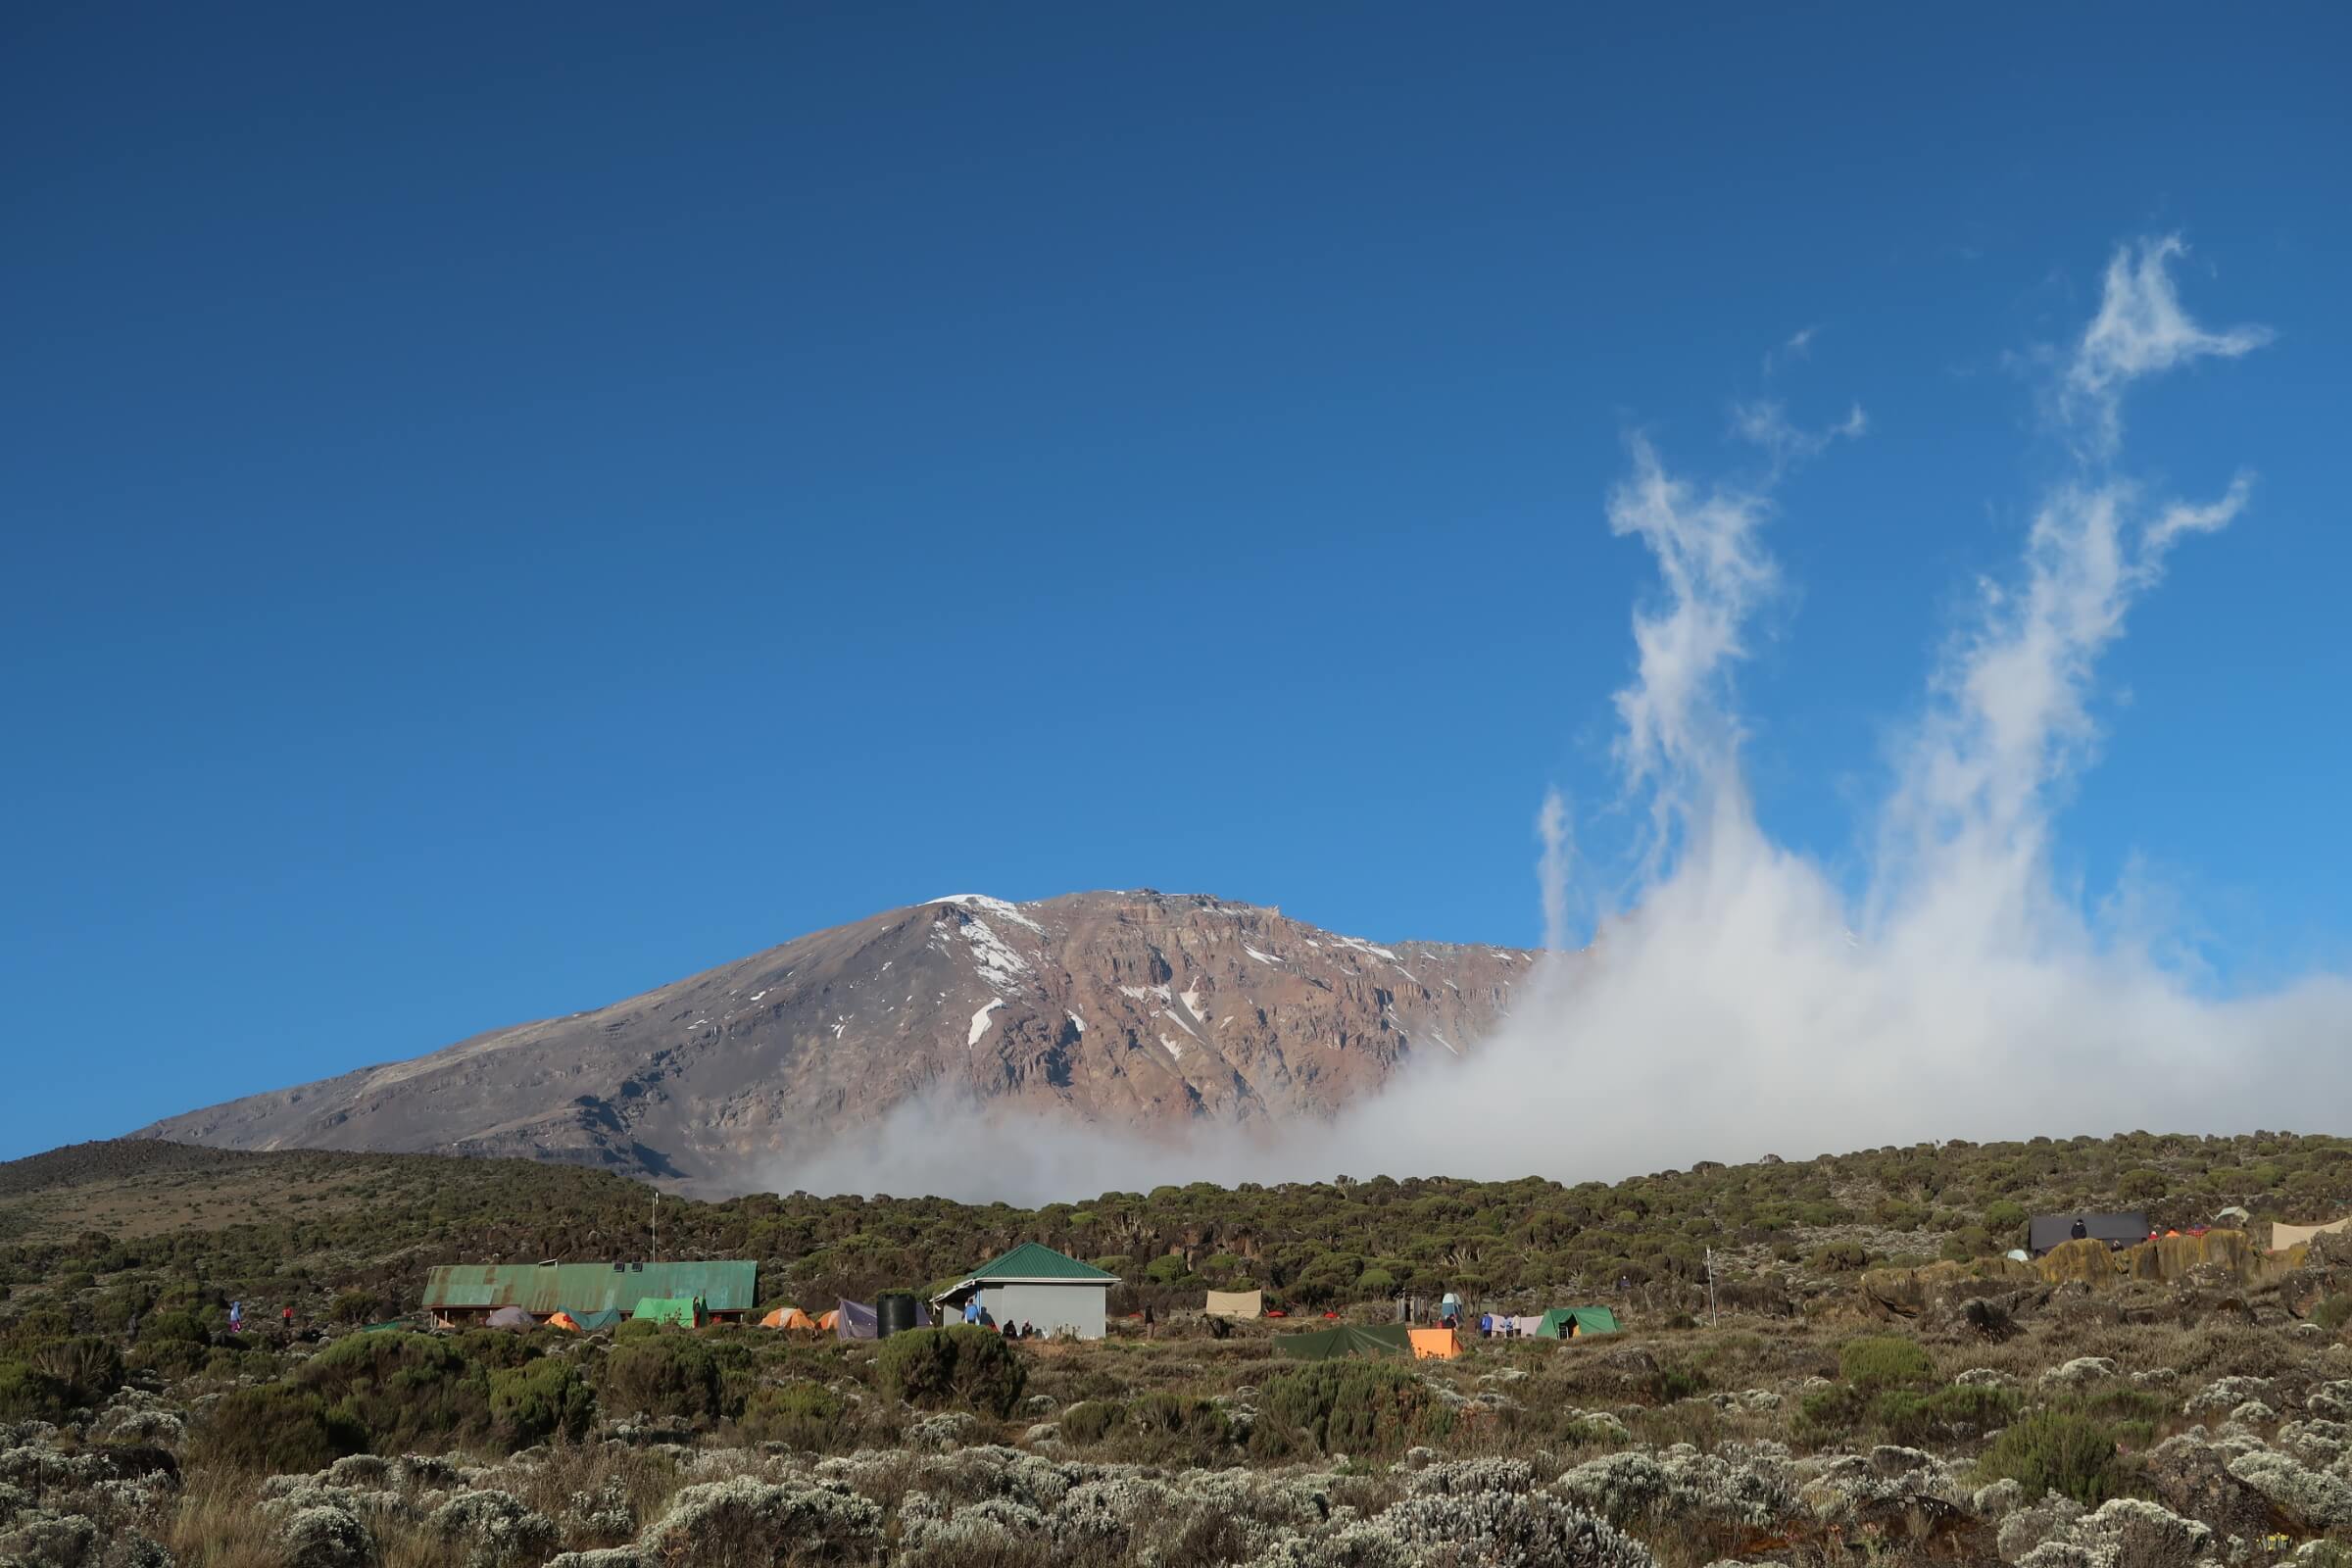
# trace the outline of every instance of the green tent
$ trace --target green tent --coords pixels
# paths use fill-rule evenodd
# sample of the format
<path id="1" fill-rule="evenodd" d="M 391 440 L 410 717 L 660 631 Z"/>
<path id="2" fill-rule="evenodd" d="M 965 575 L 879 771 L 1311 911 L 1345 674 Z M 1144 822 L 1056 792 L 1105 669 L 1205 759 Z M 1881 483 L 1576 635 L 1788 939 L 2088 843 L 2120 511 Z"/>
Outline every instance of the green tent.
<path id="1" fill-rule="evenodd" d="M 1612 1309 L 1605 1306 L 1553 1308 L 1544 1314 L 1536 1332 L 1541 1337 L 1559 1339 L 1570 1337 L 1572 1328 L 1575 1337 L 1616 1333 L 1621 1331 L 1621 1326 Z"/>
<path id="2" fill-rule="evenodd" d="M 631 1315 L 633 1319 L 642 1320 L 647 1319 L 691 1328 L 700 1327 L 703 1318 L 702 1303 L 699 1298 L 647 1298 L 639 1301 Z"/>
<path id="3" fill-rule="evenodd" d="M 1364 1327 L 1342 1325 L 1327 1329 L 1276 1337 L 1273 1345 L 1278 1355 L 1312 1361 L 1337 1359 L 1352 1354 L 1412 1355 L 1412 1347 L 1408 1328 L 1402 1325 Z"/>

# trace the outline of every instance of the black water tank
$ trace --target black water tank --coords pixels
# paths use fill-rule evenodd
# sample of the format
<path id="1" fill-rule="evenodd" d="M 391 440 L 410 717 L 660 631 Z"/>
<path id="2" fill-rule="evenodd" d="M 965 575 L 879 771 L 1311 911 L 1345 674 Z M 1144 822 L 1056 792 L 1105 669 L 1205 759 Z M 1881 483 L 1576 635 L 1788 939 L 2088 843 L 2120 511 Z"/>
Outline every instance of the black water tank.
<path id="1" fill-rule="evenodd" d="M 896 1333 L 910 1331 L 918 1326 L 917 1298 L 910 1293 L 894 1292 L 878 1295 L 875 1304 L 878 1336 L 885 1339 Z"/>

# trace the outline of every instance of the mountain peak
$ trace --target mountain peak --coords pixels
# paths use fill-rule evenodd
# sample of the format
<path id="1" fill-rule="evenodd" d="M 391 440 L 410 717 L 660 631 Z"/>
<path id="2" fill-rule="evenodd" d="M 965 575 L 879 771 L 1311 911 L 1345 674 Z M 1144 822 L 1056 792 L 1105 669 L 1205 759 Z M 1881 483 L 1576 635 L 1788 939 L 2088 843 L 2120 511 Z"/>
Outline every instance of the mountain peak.
<path id="1" fill-rule="evenodd" d="M 1321 1118 L 1377 1090 L 1418 1055 L 1461 1054 L 1499 1019 L 1537 956 L 1520 950 L 1421 942 L 1384 944 L 1310 927 L 1265 906 L 1142 889 L 1076 893 L 1022 904 L 983 894 L 953 894 L 831 928 L 593 1010 L 491 1031 L 425 1054 L 165 1119 L 138 1135 L 239 1149 L 312 1148 L 505 1154 L 601 1164 L 707 1193 L 749 1190 L 769 1170 L 858 1132 L 915 1095 L 945 1091 L 987 1103 L 1152 1134 L 1193 1123 Z"/>

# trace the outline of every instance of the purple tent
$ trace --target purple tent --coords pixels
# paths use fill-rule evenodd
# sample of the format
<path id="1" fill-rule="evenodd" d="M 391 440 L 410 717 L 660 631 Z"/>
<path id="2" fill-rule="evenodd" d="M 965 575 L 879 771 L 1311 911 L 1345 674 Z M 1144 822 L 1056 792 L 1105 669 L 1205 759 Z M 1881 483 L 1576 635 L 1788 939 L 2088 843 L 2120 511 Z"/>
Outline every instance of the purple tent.
<path id="1" fill-rule="evenodd" d="M 875 1340 L 879 1337 L 877 1312 L 872 1304 L 843 1300 L 838 1303 L 835 1331 L 840 1340 Z"/>

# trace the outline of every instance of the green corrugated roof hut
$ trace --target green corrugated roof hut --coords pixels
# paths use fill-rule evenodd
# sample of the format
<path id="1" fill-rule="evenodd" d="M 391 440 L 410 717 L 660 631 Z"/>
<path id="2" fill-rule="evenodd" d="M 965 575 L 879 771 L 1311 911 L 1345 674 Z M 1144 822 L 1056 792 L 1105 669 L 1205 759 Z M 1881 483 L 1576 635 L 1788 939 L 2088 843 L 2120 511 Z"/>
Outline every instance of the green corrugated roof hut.
<path id="1" fill-rule="evenodd" d="M 1107 1331 L 1107 1294 L 1119 1277 L 1038 1243 L 1023 1243 L 981 1266 L 931 1298 L 931 1307 L 944 1314 L 960 1313 L 976 1297 L 988 1325 L 1027 1325 L 1050 1337 L 1064 1334 L 1087 1340 L 1102 1339 Z"/>
<path id="2" fill-rule="evenodd" d="M 1020 1244 L 992 1261 L 978 1267 L 967 1277 L 968 1281 L 1118 1283 L 1118 1277 L 1039 1243 L 1029 1242 Z"/>
<path id="3" fill-rule="evenodd" d="M 606 1312 L 624 1313 L 644 1298 L 702 1299 L 709 1318 L 721 1322 L 742 1321 L 758 1304 L 757 1263 L 750 1261 L 690 1261 L 642 1263 L 465 1264 L 436 1266 L 429 1271 L 422 1304 L 443 1328 L 477 1324 L 501 1306 L 515 1305 L 541 1319 L 563 1310 L 584 1324 Z"/>

